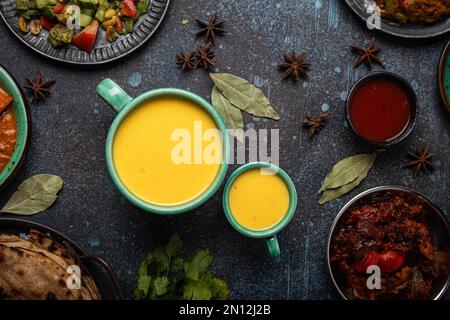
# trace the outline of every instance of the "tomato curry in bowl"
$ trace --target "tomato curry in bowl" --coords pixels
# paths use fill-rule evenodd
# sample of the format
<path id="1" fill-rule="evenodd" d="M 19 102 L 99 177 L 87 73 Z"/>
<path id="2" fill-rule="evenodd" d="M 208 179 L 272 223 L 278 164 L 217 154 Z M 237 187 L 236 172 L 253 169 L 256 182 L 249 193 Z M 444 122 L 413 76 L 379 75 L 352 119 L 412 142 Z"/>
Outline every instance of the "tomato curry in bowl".
<path id="1" fill-rule="evenodd" d="M 346 299 L 379 300 L 389 299 L 418 300 L 439 299 L 445 292 L 449 284 L 450 256 L 450 231 L 448 222 L 443 213 L 425 197 L 406 188 L 389 186 L 372 189 L 362 193 L 350 201 L 341 211 L 337 217 L 331 231 L 328 244 L 328 266 L 333 281 L 341 296 Z"/>
<path id="2" fill-rule="evenodd" d="M 19 167 L 25 155 L 25 152 L 28 142 L 30 130 L 30 122 L 28 109 L 26 99 L 13 77 L 0 65 L 0 188 L 4 187 L 10 180 Z"/>

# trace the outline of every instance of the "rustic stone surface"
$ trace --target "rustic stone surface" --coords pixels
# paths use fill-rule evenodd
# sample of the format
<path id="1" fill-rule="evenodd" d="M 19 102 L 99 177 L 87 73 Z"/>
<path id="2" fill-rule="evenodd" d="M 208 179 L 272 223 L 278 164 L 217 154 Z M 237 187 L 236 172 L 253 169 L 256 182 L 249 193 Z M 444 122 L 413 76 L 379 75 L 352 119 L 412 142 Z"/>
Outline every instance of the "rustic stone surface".
<path id="1" fill-rule="evenodd" d="M 139 263 L 150 249 L 164 242 L 176 231 L 183 237 L 186 252 L 202 246 L 209 248 L 215 258 L 213 270 L 230 284 L 231 298 L 280 299 L 321 299 L 338 297 L 328 277 L 326 262 L 326 243 L 330 226 L 339 209 L 354 195 L 371 187 L 393 184 L 409 187 L 430 197 L 448 216 L 450 212 L 449 185 L 450 132 L 449 119 L 440 105 L 436 79 L 438 60 L 447 40 L 439 39 L 429 42 L 406 42 L 380 35 L 377 43 L 384 48 L 382 54 L 387 70 L 397 73 L 409 80 L 419 96 L 419 116 L 413 133 L 407 140 L 381 155 L 365 182 L 348 195 L 323 206 L 319 205 L 317 191 L 323 178 L 336 161 L 351 154 L 368 151 L 367 147 L 355 140 L 344 122 L 344 102 L 347 92 L 355 81 L 369 71 L 363 66 L 353 71 L 354 56 L 346 46 L 351 43 L 365 45 L 372 35 L 338 0 L 292 1 L 231 0 L 218 1 L 196 0 L 180 0 L 173 2 L 162 26 L 150 41 L 129 57 L 105 66 L 81 68 L 55 63 L 32 52 L 11 35 L 4 24 L 0 22 L 0 61 L 20 82 L 39 68 L 45 77 L 57 80 L 52 97 L 41 105 L 32 107 L 33 132 L 27 161 L 11 186 L 0 193 L 0 203 L 4 203 L 23 179 L 37 173 L 51 173 L 60 175 L 66 183 L 57 203 L 50 209 L 29 219 L 57 229 L 77 241 L 91 253 L 102 256 L 111 263 L 124 287 L 127 297 L 131 299 Z M 282 256 L 278 262 L 269 261 L 263 241 L 246 238 L 235 232 L 226 220 L 221 208 L 221 190 L 202 207 L 182 216 L 162 217 L 140 211 L 125 200 L 114 187 L 105 167 L 104 145 L 108 130 L 115 114 L 95 93 L 96 84 L 104 77 L 111 77 L 133 96 L 156 87 L 183 87 L 209 99 L 212 83 L 203 69 L 183 74 L 175 64 L 175 52 L 194 49 L 195 17 L 205 18 L 217 11 L 227 22 L 228 35 L 217 39 L 216 51 L 219 70 L 245 77 L 265 91 L 282 118 L 279 122 L 245 117 L 247 127 L 280 129 L 281 165 L 292 177 L 298 190 L 298 210 L 293 220 L 279 236 Z M 307 61 L 312 64 L 309 81 L 282 81 L 276 66 L 282 61 L 281 54 L 294 50 L 307 52 Z M 429 142 L 438 170 L 432 174 L 414 178 L 410 171 L 403 169 L 405 150 Z M 300 124 L 305 115 L 320 113 L 329 109 L 332 114 L 328 125 L 310 142 Z M 189 18 L 189 25 L 181 24 L 183 18 Z"/>

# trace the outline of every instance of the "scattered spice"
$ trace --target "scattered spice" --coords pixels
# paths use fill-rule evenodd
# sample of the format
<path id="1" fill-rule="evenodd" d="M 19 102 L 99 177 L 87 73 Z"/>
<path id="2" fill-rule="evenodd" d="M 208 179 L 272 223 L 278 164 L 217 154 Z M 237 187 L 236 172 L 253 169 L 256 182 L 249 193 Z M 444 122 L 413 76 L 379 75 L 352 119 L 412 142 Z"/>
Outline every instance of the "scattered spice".
<path id="1" fill-rule="evenodd" d="M 210 44 L 214 45 L 214 41 L 216 37 L 217 36 L 225 34 L 226 32 L 224 28 L 225 21 L 223 21 L 219 20 L 218 15 L 217 13 L 214 13 L 210 18 L 208 22 L 207 23 L 202 21 L 198 19 L 196 19 L 196 21 L 200 29 L 196 34 L 196 38 L 203 37 L 204 37 L 205 41 Z"/>
<path id="2" fill-rule="evenodd" d="M 209 44 L 205 46 L 197 45 L 197 51 L 196 55 L 197 61 L 197 68 L 201 68 L 208 69 L 209 66 L 216 66 L 215 55 L 213 51 L 212 50 L 212 46 L 213 45 Z"/>
<path id="3" fill-rule="evenodd" d="M 430 172 L 435 170 L 435 166 L 432 164 L 431 160 L 434 154 L 429 152 L 429 144 L 425 144 L 423 148 L 419 150 L 419 147 L 416 147 L 415 151 L 409 151 L 407 154 L 408 159 L 406 163 L 405 167 L 409 168 L 414 169 L 414 175 L 418 175 L 422 171 L 428 171 Z"/>
<path id="4" fill-rule="evenodd" d="M 294 50 L 290 55 L 286 54 L 283 55 L 285 62 L 278 66 L 282 71 L 284 69 L 283 78 L 291 77 L 294 81 L 298 81 L 301 78 L 308 78 L 308 71 L 311 65 L 305 62 L 305 54 L 303 51 L 298 57 Z"/>
<path id="5" fill-rule="evenodd" d="M 192 69 L 195 65 L 196 63 L 196 59 L 195 52 L 191 52 L 187 53 L 181 52 L 176 55 L 177 64 L 183 71 L 187 71 Z"/>
<path id="6" fill-rule="evenodd" d="M 50 174 L 38 174 L 27 179 L 19 185 L 18 190 L 14 193 L 6 204 L 0 210 L 1 213 L 10 213 L 20 215 L 32 215 L 43 211 L 47 209 L 56 201 L 58 192 L 60 191 L 63 186 L 63 180 L 58 176 Z"/>
<path id="7" fill-rule="evenodd" d="M 49 89 L 52 85 L 56 83 L 56 81 L 52 80 L 47 80 L 43 81 L 42 79 L 41 72 L 37 71 L 35 75 L 35 78 L 33 82 L 30 78 L 25 78 L 27 85 L 23 86 L 28 90 L 33 93 L 32 102 L 33 103 L 37 103 L 44 100 L 52 94 L 49 90 Z"/>
<path id="8" fill-rule="evenodd" d="M 330 115 L 330 112 L 320 112 L 322 113 L 318 116 L 320 117 L 311 117 L 307 116 L 302 122 L 302 123 L 305 128 L 308 128 L 309 136 L 310 139 L 324 127 Z"/>
<path id="9" fill-rule="evenodd" d="M 256 117 L 267 117 L 278 121 L 280 118 L 268 99 L 262 91 L 245 79 L 228 73 L 210 73 L 210 76 L 219 90 L 225 98 L 229 101 L 231 105 Z"/>
<path id="10" fill-rule="evenodd" d="M 341 160 L 333 166 L 332 170 L 327 175 L 322 184 L 321 188 L 319 189 L 319 193 L 323 192 L 322 196 L 319 202 L 321 205 L 338 198 L 356 188 L 367 176 L 374 163 L 377 155 L 384 150 L 377 150 L 371 154 L 359 154 L 351 156 Z"/>
<path id="11" fill-rule="evenodd" d="M 350 48 L 355 52 L 359 54 L 360 56 L 356 61 L 353 66 L 353 68 L 357 68 L 360 64 L 365 63 L 369 70 L 372 70 L 372 63 L 376 63 L 380 65 L 384 70 L 384 65 L 379 56 L 380 51 L 381 53 L 382 47 L 376 47 L 374 46 L 376 38 L 374 37 L 373 37 L 370 42 L 367 48 L 364 48 L 353 45 L 350 45 Z"/>

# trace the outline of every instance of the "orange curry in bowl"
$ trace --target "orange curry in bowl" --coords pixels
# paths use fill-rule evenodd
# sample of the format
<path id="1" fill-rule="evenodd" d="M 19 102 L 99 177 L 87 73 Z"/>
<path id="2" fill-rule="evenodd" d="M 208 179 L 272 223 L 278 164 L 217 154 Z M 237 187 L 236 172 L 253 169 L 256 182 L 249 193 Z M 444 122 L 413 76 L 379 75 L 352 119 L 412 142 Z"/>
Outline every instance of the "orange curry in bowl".
<path id="1" fill-rule="evenodd" d="M 10 160 L 15 147 L 16 141 L 16 121 L 14 111 L 12 105 L 12 97 L 10 96 L 0 88 L 0 171 L 1 173 Z"/>

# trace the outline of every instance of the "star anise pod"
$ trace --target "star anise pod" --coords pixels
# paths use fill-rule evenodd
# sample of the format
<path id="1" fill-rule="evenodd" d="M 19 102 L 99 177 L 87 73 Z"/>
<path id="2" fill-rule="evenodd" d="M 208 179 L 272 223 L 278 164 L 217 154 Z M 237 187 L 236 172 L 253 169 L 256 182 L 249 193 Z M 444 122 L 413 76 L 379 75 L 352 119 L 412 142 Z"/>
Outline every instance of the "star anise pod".
<path id="1" fill-rule="evenodd" d="M 195 65 L 196 63 L 196 59 L 195 52 L 186 53 L 182 52 L 176 55 L 177 64 L 183 71 L 187 71 L 192 69 Z"/>
<path id="2" fill-rule="evenodd" d="M 286 54 L 283 55 L 285 62 L 278 66 L 282 71 L 284 69 L 283 78 L 292 77 L 292 79 L 296 81 L 302 78 L 308 78 L 308 71 L 311 65 L 305 62 L 305 53 L 303 52 L 297 56 L 294 50 L 290 55 Z"/>
<path id="3" fill-rule="evenodd" d="M 212 48 L 212 44 L 209 44 L 205 46 L 197 45 L 197 51 L 196 55 L 197 61 L 197 68 L 201 68 L 208 69 L 209 66 L 216 66 L 215 55 L 211 48 Z"/>
<path id="4" fill-rule="evenodd" d="M 429 144 L 425 144 L 423 148 L 416 147 L 415 151 L 409 151 L 407 154 L 408 159 L 406 163 L 405 167 L 409 168 L 414 169 L 414 175 L 418 175 L 422 171 L 428 171 L 430 172 L 435 170 L 435 166 L 431 162 L 434 154 L 429 152 Z"/>
<path id="5" fill-rule="evenodd" d="M 308 134 L 310 139 L 324 127 L 330 115 L 330 112 L 320 112 L 322 113 L 318 116 L 320 117 L 311 117 L 307 116 L 302 122 L 303 126 L 308 129 Z"/>
<path id="6" fill-rule="evenodd" d="M 200 29 L 196 34 L 196 37 L 204 37 L 206 42 L 211 44 L 214 45 L 214 41 L 216 36 L 222 35 L 226 33 L 224 26 L 225 22 L 218 19 L 218 14 L 214 13 L 210 18 L 208 22 L 204 22 L 198 19 L 196 19 L 196 21 Z"/>
<path id="7" fill-rule="evenodd" d="M 369 70 L 372 70 L 372 63 L 376 63 L 380 65 L 383 69 L 385 68 L 383 63 L 379 57 L 379 53 L 381 52 L 382 48 L 383 47 L 376 47 L 374 46 L 376 38 L 374 37 L 373 37 L 370 42 L 367 48 L 364 48 L 353 45 L 350 45 L 350 48 L 355 52 L 359 54 L 360 56 L 356 61 L 353 66 L 353 68 L 357 68 L 360 64 L 365 63 Z"/>
<path id="8" fill-rule="evenodd" d="M 30 78 L 25 78 L 27 85 L 23 86 L 27 89 L 33 94 L 32 101 L 30 102 L 34 103 L 37 103 L 43 101 L 48 97 L 52 94 L 50 93 L 49 88 L 57 81 L 51 80 L 42 81 L 41 71 L 37 71 L 35 75 L 35 78 L 33 82 Z"/>

